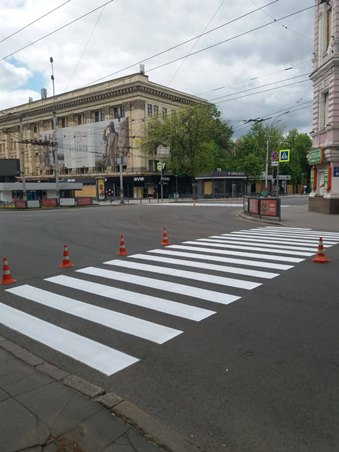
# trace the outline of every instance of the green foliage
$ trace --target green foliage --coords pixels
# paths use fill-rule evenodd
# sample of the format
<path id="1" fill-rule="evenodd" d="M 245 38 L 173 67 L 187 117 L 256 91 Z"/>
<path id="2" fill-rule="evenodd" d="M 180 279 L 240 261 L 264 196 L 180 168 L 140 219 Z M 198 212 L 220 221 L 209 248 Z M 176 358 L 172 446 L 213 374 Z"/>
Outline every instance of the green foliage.
<path id="1" fill-rule="evenodd" d="M 215 170 L 218 166 L 224 169 L 227 162 L 227 152 L 232 145 L 231 140 L 232 130 L 228 124 L 221 121 L 220 117 L 220 113 L 214 105 L 208 104 L 191 105 L 181 109 L 175 110 L 162 119 L 158 117 L 153 117 L 146 125 L 144 131 L 144 142 L 143 147 L 146 152 L 156 158 L 156 150 L 159 145 L 168 147 L 170 151 L 168 163 L 168 167 L 176 174 L 194 177 L 200 173 Z"/>
<path id="2" fill-rule="evenodd" d="M 307 180 L 308 165 L 307 158 L 307 154 L 312 145 L 312 141 L 310 137 L 305 133 L 299 134 L 297 129 L 292 129 L 283 140 L 281 145 L 281 149 L 291 149 L 290 158 L 290 162 L 283 164 L 281 171 L 285 174 L 291 175 L 291 181 L 293 185 L 301 184 L 305 184 Z"/>
<path id="3" fill-rule="evenodd" d="M 297 129 L 291 129 L 285 137 L 283 134 L 283 129 L 272 124 L 263 124 L 261 121 L 253 124 L 250 130 L 247 134 L 236 141 L 234 157 L 233 158 L 233 169 L 244 171 L 247 175 L 257 180 L 265 170 L 266 164 L 266 155 L 268 156 L 269 168 L 269 174 L 270 172 L 271 151 L 277 151 L 281 149 L 290 149 L 290 163 L 280 163 L 280 174 L 290 175 L 293 184 L 301 184 L 306 182 L 308 165 L 306 156 L 312 142 L 307 134 L 299 134 Z"/>
<path id="4" fill-rule="evenodd" d="M 245 172 L 249 176 L 255 180 L 259 180 L 261 174 L 265 171 L 266 163 L 266 156 L 267 154 L 270 161 L 271 151 L 278 149 L 280 143 L 283 137 L 281 128 L 268 124 L 264 125 L 261 121 L 253 124 L 250 130 L 247 134 L 236 141 L 235 154 L 234 152 L 233 165 L 234 169 Z"/>

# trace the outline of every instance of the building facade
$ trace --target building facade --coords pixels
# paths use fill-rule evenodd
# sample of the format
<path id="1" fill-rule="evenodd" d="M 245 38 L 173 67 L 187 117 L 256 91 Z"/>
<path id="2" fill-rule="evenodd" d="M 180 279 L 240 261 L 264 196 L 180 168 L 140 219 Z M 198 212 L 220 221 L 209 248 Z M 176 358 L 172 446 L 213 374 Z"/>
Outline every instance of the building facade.
<path id="1" fill-rule="evenodd" d="M 0 113 L 0 159 L 20 159 L 21 177 L 28 181 L 49 181 L 57 179 L 73 182 L 84 182 L 84 196 L 95 195 L 97 177 L 105 181 L 105 195 L 118 196 L 121 187 L 124 186 L 128 196 L 140 197 L 159 192 L 160 173 L 157 169 L 157 162 L 165 160 L 168 155 L 168 149 L 159 147 L 152 156 L 144 153 L 142 147 L 143 128 L 147 121 L 154 116 L 164 117 L 173 110 L 195 103 L 206 103 L 203 99 L 153 83 L 141 69 L 141 72 L 47 98 L 46 90 L 42 90 L 42 98 L 36 102 L 31 100 L 26 104 L 4 110 Z M 167 174 L 163 176 L 174 180 L 174 175 Z M 129 184 L 121 184 L 121 176 Z"/>
<path id="2" fill-rule="evenodd" d="M 308 160 L 311 167 L 311 191 L 309 199 L 309 210 L 326 213 L 339 213 L 339 0 L 315 0 L 315 22 L 314 45 L 314 55 L 313 59 L 314 69 L 310 76 L 313 83 L 314 98 L 313 103 L 313 129 L 311 133 L 313 140 L 313 146 L 308 155 Z"/>

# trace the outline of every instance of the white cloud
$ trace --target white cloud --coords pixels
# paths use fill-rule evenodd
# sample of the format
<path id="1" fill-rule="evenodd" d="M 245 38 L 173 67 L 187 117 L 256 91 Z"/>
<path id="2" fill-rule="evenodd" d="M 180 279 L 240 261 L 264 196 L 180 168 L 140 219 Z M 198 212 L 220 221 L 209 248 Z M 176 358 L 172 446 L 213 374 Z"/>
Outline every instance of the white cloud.
<path id="1" fill-rule="evenodd" d="M 52 35 L 0 62 L 0 109 L 27 102 L 29 96 L 40 97 L 39 88 L 45 87 L 51 92 L 51 69 L 49 59 L 53 55 L 56 93 L 78 88 L 134 64 L 132 68 L 115 75 L 119 76 L 139 71 L 137 62 L 189 39 L 208 29 L 214 28 L 267 4 L 270 0 L 211 0 L 207 2 L 200 0 L 115 0 L 99 10 Z M 314 8 L 266 26 L 267 23 L 314 5 L 313 0 L 279 0 L 264 9 L 236 21 L 194 41 L 146 62 L 146 72 L 152 81 L 210 99 L 306 73 L 311 73 L 312 68 Z M 312 85 L 310 81 L 231 101 L 222 98 L 218 105 L 225 119 L 230 119 L 238 134 L 246 132 L 242 120 L 270 116 L 273 112 L 292 110 L 312 99 Z M 104 0 L 71 0 L 43 19 L 8 39 L 0 42 L 0 59 L 25 46 L 104 3 Z M 0 7 L 0 18 L 2 25 L 0 41 L 9 35 L 66 1 L 37 0 L 7 1 L 2 0 Z M 311 129 L 311 110 L 309 106 L 296 112 L 282 115 L 287 130 L 295 126 L 305 132 Z M 229 41 L 156 70 L 150 69 L 188 54 L 195 42 L 194 52 L 225 40 Z M 307 76 L 280 84 L 308 79 Z M 229 87 L 222 90 L 213 91 L 223 85 Z M 36 86 L 40 81 L 42 86 Z"/>

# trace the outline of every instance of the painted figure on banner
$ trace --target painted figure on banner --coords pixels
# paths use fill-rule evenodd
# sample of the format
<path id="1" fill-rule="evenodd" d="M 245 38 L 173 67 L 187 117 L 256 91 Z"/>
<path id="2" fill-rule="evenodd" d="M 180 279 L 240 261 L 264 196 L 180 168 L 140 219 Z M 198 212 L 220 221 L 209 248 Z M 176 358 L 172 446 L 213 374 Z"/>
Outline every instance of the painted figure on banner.
<path id="1" fill-rule="evenodd" d="M 103 161 L 105 167 L 110 166 L 116 167 L 117 163 L 118 153 L 118 149 L 119 135 L 115 129 L 114 121 L 111 121 L 105 128 L 103 134 L 103 138 L 105 145 L 104 153 L 103 155 L 104 163 Z"/>

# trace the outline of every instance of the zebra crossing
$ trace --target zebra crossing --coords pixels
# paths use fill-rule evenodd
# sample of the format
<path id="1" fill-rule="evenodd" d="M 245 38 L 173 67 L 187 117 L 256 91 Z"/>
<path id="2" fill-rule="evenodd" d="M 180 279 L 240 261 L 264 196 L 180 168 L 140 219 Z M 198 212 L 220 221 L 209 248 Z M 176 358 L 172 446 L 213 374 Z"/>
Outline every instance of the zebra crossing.
<path id="1" fill-rule="evenodd" d="M 95 328 L 108 328 L 112 333 L 117 332 L 139 341 L 148 341 L 159 346 L 185 333 L 184 328 L 177 329 L 165 324 L 168 315 L 192 322 L 201 322 L 218 313 L 223 307 L 240 299 L 242 295 L 279 276 L 282 272 L 292 269 L 295 265 L 316 254 L 319 237 L 323 237 L 325 247 L 331 247 L 339 243 L 339 233 L 316 231 L 306 228 L 292 228 L 276 226 L 264 226 L 196 239 L 141 253 L 131 255 L 126 258 L 107 261 L 96 267 L 77 268 L 71 275 L 62 274 L 44 279 L 44 287 L 48 286 L 48 290 L 28 284 L 19 285 L 6 289 L 14 305 L 19 299 L 30 300 L 25 312 L 0 301 L 0 324 L 94 369 L 109 376 L 138 362 L 142 357 L 132 355 L 79 334 L 69 329 L 35 316 L 31 313 L 37 305 L 74 319 L 83 319 Z M 165 321 L 159 323 L 146 319 L 149 312 L 164 314 Z M 129 307 L 129 315 L 114 310 L 118 303 Z M 131 315 L 132 309 L 145 309 L 145 318 L 139 318 L 137 314 Z M 86 294 L 95 297 L 95 304 L 89 303 Z M 63 295 L 57 293 L 56 287 L 62 288 Z M 184 297 L 186 302 L 177 301 L 179 294 L 179 300 Z"/>

